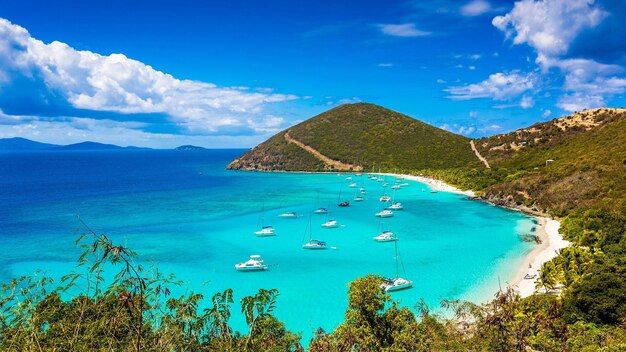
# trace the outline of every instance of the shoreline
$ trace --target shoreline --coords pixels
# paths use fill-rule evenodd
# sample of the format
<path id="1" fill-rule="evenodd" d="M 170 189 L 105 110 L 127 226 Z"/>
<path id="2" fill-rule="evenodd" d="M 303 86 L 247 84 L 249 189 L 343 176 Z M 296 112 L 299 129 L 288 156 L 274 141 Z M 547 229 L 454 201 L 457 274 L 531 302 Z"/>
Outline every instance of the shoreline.
<path id="1" fill-rule="evenodd" d="M 508 283 L 508 286 L 516 291 L 522 298 L 530 296 L 539 291 L 535 287 L 535 283 L 542 265 L 556 257 L 559 250 L 569 246 L 571 243 L 563 239 L 563 236 L 559 233 L 560 221 L 551 218 L 543 217 L 536 217 L 540 220 L 537 228 L 537 232 L 542 242 L 531 250 L 526 256 L 524 260 L 512 282 Z"/>
<path id="2" fill-rule="evenodd" d="M 569 241 L 564 240 L 562 234 L 559 233 L 560 221 L 552 218 L 527 212 L 522 209 L 504 207 L 502 208 L 521 212 L 531 216 L 538 220 L 537 229 L 537 234 L 541 240 L 541 244 L 537 244 L 531 251 L 526 254 L 512 281 L 507 283 L 508 287 L 516 291 L 522 298 L 530 296 L 539 291 L 535 287 L 535 283 L 542 265 L 556 257 L 558 251 L 570 245 Z M 442 181 L 430 177 L 388 173 L 380 173 L 384 175 L 398 177 L 427 184 L 437 191 L 447 192 L 465 195 L 474 198 L 476 193 L 470 190 L 465 191 L 461 190 Z"/>

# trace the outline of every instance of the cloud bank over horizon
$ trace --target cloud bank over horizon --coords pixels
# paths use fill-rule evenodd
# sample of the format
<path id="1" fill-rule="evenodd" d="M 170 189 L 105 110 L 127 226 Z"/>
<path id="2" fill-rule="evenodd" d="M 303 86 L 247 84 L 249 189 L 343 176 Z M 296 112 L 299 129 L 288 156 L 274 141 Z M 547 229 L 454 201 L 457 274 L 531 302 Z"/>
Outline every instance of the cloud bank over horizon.
<path id="1" fill-rule="evenodd" d="M 165 122 L 176 131 L 193 136 L 249 136 L 273 133 L 285 126 L 286 120 L 269 112 L 266 106 L 300 99 L 292 94 L 278 94 L 269 89 L 256 89 L 245 87 L 220 87 L 211 83 L 189 80 L 181 80 L 122 54 L 101 55 L 90 51 L 79 51 L 57 40 L 47 44 L 32 37 L 26 29 L 0 18 L 0 91 L 3 110 L 0 114 L 0 119 L 5 122 L 0 131 L 0 137 L 7 135 L 6 126 L 10 125 L 13 131 L 24 133 L 32 129 L 45 130 L 62 130 L 66 126 L 65 136 L 71 140 L 73 136 L 89 137 L 85 132 L 100 130 L 93 135 L 103 136 L 104 130 L 109 130 L 108 137 L 121 133 L 135 136 L 150 133 L 142 130 L 153 122 Z M 19 116 L 20 111 L 29 113 L 33 106 L 46 106 L 49 111 L 60 115 L 38 116 Z M 106 119 L 73 116 L 92 111 L 95 116 L 99 112 L 108 112 Z M 144 122 L 140 123 L 132 120 L 134 114 L 142 114 Z M 162 133 L 157 139 L 172 138 L 172 133 Z M 18 99 L 12 94 L 14 89 L 21 95 Z M 24 95 L 25 90 L 30 90 L 31 94 Z M 10 116 L 7 111 L 18 112 Z"/>

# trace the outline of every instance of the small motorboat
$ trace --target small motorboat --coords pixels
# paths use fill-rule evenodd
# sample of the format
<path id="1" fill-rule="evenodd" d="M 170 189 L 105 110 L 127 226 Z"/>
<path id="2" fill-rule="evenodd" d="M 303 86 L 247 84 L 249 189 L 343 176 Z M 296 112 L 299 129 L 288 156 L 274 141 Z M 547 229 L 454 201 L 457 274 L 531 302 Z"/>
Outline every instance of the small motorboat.
<path id="1" fill-rule="evenodd" d="M 400 185 L 393 185 L 391 188 L 391 189 L 396 190 L 401 188 Z"/>
<path id="2" fill-rule="evenodd" d="M 287 212 L 279 214 L 279 217 L 284 218 L 298 218 L 298 214 L 295 212 Z"/>
<path id="3" fill-rule="evenodd" d="M 337 206 L 342 207 L 347 207 L 351 204 L 350 203 L 349 201 L 345 201 L 338 203 Z"/>
<path id="4" fill-rule="evenodd" d="M 351 188 L 357 187 L 357 183 L 352 183 L 348 186 Z"/>
<path id="5" fill-rule="evenodd" d="M 352 178 L 351 176 L 347 176 L 349 177 L 344 178 L 349 181 L 353 179 Z"/>
<path id="6" fill-rule="evenodd" d="M 262 259 L 260 255 L 251 255 L 249 260 L 245 262 L 236 264 L 234 266 L 237 271 L 256 271 L 267 270 L 270 268 L 264 264 L 264 260 Z"/>
<path id="7" fill-rule="evenodd" d="M 386 182 L 382 184 L 382 187 L 387 187 L 389 184 Z"/>
<path id="8" fill-rule="evenodd" d="M 380 235 L 373 237 L 374 240 L 378 242 L 388 242 L 397 241 L 398 239 L 393 232 L 389 231 L 383 231 Z"/>
<path id="9" fill-rule="evenodd" d="M 393 217 L 394 215 L 392 211 L 387 209 L 385 209 L 375 214 L 376 217 L 385 218 L 389 217 Z"/>
<path id="10" fill-rule="evenodd" d="M 314 214 L 327 214 L 328 212 L 329 211 L 325 208 L 319 208 L 313 211 Z"/>
<path id="11" fill-rule="evenodd" d="M 391 201 L 391 197 L 387 196 L 388 195 L 384 195 L 379 198 L 380 202 L 389 202 Z"/>
<path id="12" fill-rule="evenodd" d="M 396 202 L 389 206 L 389 209 L 394 210 L 403 210 L 403 206 L 402 203 L 398 202 Z"/>
<path id="13" fill-rule="evenodd" d="M 271 226 L 267 225 L 269 226 L 262 226 L 262 229 L 258 231 L 255 231 L 254 234 L 259 237 L 263 237 L 276 236 L 275 229 Z"/>
<path id="14" fill-rule="evenodd" d="M 339 223 L 335 220 L 330 220 L 325 223 L 321 225 L 324 228 L 335 228 L 339 227 Z"/>
<path id="15" fill-rule="evenodd" d="M 356 202 L 360 202 L 364 201 L 364 198 L 361 196 L 356 196 L 353 200 Z"/>

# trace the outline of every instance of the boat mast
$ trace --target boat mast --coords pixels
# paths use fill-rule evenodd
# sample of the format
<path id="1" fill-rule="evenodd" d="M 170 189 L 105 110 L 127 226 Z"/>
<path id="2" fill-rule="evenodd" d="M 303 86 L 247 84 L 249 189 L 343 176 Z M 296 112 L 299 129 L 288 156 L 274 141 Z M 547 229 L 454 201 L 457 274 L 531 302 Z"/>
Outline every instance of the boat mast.
<path id="1" fill-rule="evenodd" d="M 396 274 L 395 278 L 397 279 L 399 276 L 398 256 L 398 254 L 397 241 L 394 241 L 395 246 L 395 250 L 396 270 Z"/>

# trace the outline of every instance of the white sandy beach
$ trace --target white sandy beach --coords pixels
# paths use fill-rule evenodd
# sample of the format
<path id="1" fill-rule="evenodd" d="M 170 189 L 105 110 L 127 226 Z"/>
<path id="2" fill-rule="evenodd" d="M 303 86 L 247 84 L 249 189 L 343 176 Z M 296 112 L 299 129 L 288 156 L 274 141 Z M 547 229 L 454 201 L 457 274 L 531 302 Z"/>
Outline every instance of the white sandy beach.
<path id="1" fill-rule="evenodd" d="M 542 242 L 529 252 L 518 271 L 513 281 L 509 283 L 509 286 L 516 290 L 523 298 L 531 295 L 537 291 L 535 287 L 535 281 L 543 263 L 549 261 L 557 256 L 559 250 L 569 246 L 570 242 L 566 241 L 559 232 L 560 224 L 559 220 L 543 217 L 536 217 L 539 221 L 537 228 L 537 232 Z M 428 177 L 387 173 L 382 175 L 397 177 L 401 177 L 408 180 L 413 180 L 427 184 L 433 189 L 439 191 L 455 193 L 470 196 L 475 196 L 474 192 L 470 190 L 464 191 L 438 180 Z"/>
<path id="2" fill-rule="evenodd" d="M 569 246 L 570 242 L 564 240 L 562 235 L 559 233 L 560 223 L 558 220 L 547 218 L 539 218 L 540 223 L 537 230 L 542 242 L 542 243 L 534 248 L 526 257 L 516 276 L 509 285 L 514 289 L 523 297 L 529 296 L 536 292 L 535 283 L 542 265 L 546 262 L 556 257 L 559 250 Z"/>
<path id="3" fill-rule="evenodd" d="M 421 176 L 407 175 L 388 173 L 382 173 L 381 175 L 404 178 L 404 179 L 416 181 L 427 184 L 433 189 L 439 191 L 454 193 L 460 194 L 472 197 L 475 195 L 473 191 L 469 190 L 462 190 L 455 187 L 447 184 L 439 180 L 428 177 Z"/>

